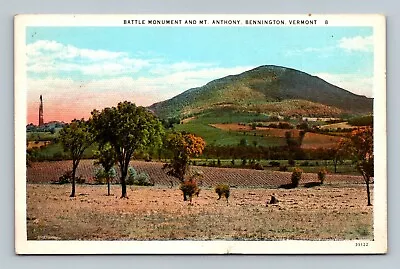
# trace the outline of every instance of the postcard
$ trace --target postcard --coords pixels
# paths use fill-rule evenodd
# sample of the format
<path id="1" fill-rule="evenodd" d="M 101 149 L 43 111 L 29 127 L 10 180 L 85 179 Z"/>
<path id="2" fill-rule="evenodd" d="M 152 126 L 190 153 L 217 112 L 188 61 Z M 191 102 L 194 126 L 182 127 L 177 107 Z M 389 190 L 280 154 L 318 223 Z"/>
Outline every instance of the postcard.
<path id="1" fill-rule="evenodd" d="M 15 16 L 15 245 L 17 254 L 290 254 L 387 253 L 386 91 L 386 40 L 384 15 L 246 14 L 207 14 L 45 15 L 27 15 Z"/>

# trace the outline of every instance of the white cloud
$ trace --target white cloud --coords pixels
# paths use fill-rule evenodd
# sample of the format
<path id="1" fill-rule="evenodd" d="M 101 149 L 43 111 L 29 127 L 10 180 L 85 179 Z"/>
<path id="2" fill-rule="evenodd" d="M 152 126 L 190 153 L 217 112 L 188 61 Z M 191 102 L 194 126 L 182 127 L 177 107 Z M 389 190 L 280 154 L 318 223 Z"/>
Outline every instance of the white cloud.
<path id="1" fill-rule="evenodd" d="M 365 36 L 367 37 L 360 36 L 356 36 L 354 37 L 344 38 L 340 39 L 338 43 L 338 47 L 350 51 L 364 51 L 362 52 L 372 51 L 373 47 L 373 37 L 371 36 Z"/>
<path id="2" fill-rule="evenodd" d="M 169 63 L 163 63 L 155 64 L 150 71 L 151 74 L 162 75 L 168 74 L 176 72 L 181 72 L 202 68 L 208 68 L 215 67 L 215 63 L 211 63 L 193 62 L 182 61 L 180 62 L 173 63 L 167 64 Z"/>
<path id="3" fill-rule="evenodd" d="M 70 45 L 65 45 L 55 41 L 47 40 L 40 40 L 26 46 L 27 60 L 27 71 L 41 74 L 45 73 L 50 74 L 58 74 L 62 72 L 80 72 L 85 75 L 101 76 L 102 75 L 118 75 L 138 72 L 143 68 L 149 66 L 152 60 L 131 58 L 126 52 L 116 52 L 104 50 L 94 50 L 82 48 L 78 48 Z"/>
<path id="4" fill-rule="evenodd" d="M 343 74 L 321 73 L 316 73 L 312 75 L 317 76 L 326 81 L 334 85 L 342 88 L 356 94 L 360 95 L 364 95 L 368 97 L 373 97 L 373 78 L 370 76 L 366 76 L 354 74 Z"/>
<path id="5" fill-rule="evenodd" d="M 327 47 L 323 47 L 319 48 L 313 47 L 309 47 L 302 49 L 297 49 L 289 50 L 285 52 L 285 56 L 289 57 L 293 56 L 297 56 L 304 55 L 304 53 L 314 53 L 320 57 L 325 57 L 329 56 L 332 51 L 337 47 L 334 46 L 331 46 Z"/>
<path id="6" fill-rule="evenodd" d="M 294 56 L 300 56 L 306 53 L 316 53 L 320 57 L 325 57 L 330 56 L 335 49 L 341 49 L 345 50 L 349 52 L 357 51 L 366 52 L 371 52 L 373 49 L 373 36 L 355 36 L 353 37 L 346 37 L 342 38 L 338 41 L 336 45 L 332 46 L 322 47 L 310 47 L 299 49 L 295 49 L 289 50 L 285 52 L 285 56 L 289 57 Z"/>

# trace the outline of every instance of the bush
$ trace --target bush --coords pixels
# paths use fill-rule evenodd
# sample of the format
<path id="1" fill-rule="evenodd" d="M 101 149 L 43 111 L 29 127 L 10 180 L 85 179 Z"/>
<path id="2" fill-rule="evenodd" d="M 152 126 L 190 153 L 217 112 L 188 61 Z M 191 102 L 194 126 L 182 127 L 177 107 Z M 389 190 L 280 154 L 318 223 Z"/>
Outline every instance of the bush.
<path id="1" fill-rule="evenodd" d="M 154 182 L 151 182 L 150 180 L 150 176 L 146 173 L 145 172 L 139 173 L 141 172 L 137 173 L 136 171 L 133 167 L 129 167 L 128 170 L 128 176 L 126 182 L 127 185 L 147 186 L 154 186 Z"/>
<path id="2" fill-rule="evenodd" d="M 150 181 L 150 177 L 147 173 L 143 172 L 144 173 L 138 173 L 135 179 L 134 184 L 134 185 L 143 186 L 154 186 L 154 182 L 152 182 Z"/>
<path id="3" fill-rule="evenodd" d="M 289 170 L 288 169 L 286 165 L 281 165 L 283 166 L 279 166 L 279 171 L 285 172 Z"/>
<path id="4" fill-rule="evenodd" d="M 291 180 L 292 184 L 294 187 L 298 187 L 299 183 L 300 182 L 303 170 L 297 167 L 293 170 L 291 177 Z"/>
<path id="5" fill-rule="evenodd" d="M 192 197 L 195 195 L 199 196 L 200 189 L 199 189 L 196 181 L 192 179 L 188 180 L 186 180 L 181 184 L 180 189 L 183 193 L 184 197 L 184 201 L 188 200 L 187 199 L 187 197 L 189 197 L 189 201 L 192 202 Z"/>
<path id="6" fill-rule="evenodd" d="M 228 185 L 224 184 L 220 184 L 215 187 L 215 192 L 219 195 L 218 200 L 220 200 L 223 195 L 227 200 L 228 203 L 228 199 L 230 195 L 230 187 Z"/>
<path id="7" fill-rule="evenodd" d="M 278 124 L 278 128 L 281 129 L 293 129 L 293 125 L 290 124 L 285 122 L 281 122 Z"/>
<path id="8" fill-rule="evenodd" d="M 77 184 L 84 184 L 86 181 L 86 179 L 80 176 L 75 178 Z"/>
<path id="9" fill-rule="evenodd" d="M 72 182 L 72 171 L 68 170 L 70 171 L 65 171 L 63 175 L 60 176 L 58 180 L 54 181 L 53 182 L 53 183 L 58 184 L 68 184 Z M 85 178 L 76 176 L 75 179 L 76 183 L 79 184 L 84 184 L 86 182 Z"/>
<path id="10" fill-rule="evenodd" d="M 327 173 L 327 170 L 324 168 L 323 168 L 317 172 L 318 177 L 318 181 L 319 180 L 322 185 L 324 181 Z"/>
<path id="11" fill-rule="evenodd" d="M 270 166 L 275 167 L 279 167 L 280 166 L 280 162 L 276 161 L 270 161 L 269 164 Z"/>
<path id="12" fill-rule="evenodd" d="M 66 184 L 71 183 L 72 173 L 72 171 L 65 171 L 64 174 L 59 177 L 58 181 L 54 181 L 53 183 L 60 184 Z"/>
<path id="13" fill-rule="evenodd" d="M 257 162 L 258 163 L 253 163 L 251 164 L 251 168 L 257 170 L 264 170 L 264 168 L 261 164 Z"/>
<path id="14" fill-rule="evenodd" d="M 98 184 L 106 184 L 107 182 L 107 176 L 110 180 L 111 183 L 112 179 L 116 177 L 117 176 L 116 172 L 114 168 L 111 168 L 107 175 L 103 167 L 100 167 L 95 170 L 95 183 Z"/>
<path id="15" fill-rule="evenodd" d="M 289 159 L 288 162 L 289 166 L 295 166 L 295 160 L 291 159 Z"/>

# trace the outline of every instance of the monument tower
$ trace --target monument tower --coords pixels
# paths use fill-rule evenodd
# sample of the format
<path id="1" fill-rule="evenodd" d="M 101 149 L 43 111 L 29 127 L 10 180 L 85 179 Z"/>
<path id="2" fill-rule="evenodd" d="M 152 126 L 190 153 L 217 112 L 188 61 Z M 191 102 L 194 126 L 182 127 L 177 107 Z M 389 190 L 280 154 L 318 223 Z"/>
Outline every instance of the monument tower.
<path id="1" fill-rule="evenodd" d="M 42 95 L 40 95 L 40 99 L 39 114 L 39 126 L 43 126 L 44 125 L 43 114 L 43 106 Z"/>

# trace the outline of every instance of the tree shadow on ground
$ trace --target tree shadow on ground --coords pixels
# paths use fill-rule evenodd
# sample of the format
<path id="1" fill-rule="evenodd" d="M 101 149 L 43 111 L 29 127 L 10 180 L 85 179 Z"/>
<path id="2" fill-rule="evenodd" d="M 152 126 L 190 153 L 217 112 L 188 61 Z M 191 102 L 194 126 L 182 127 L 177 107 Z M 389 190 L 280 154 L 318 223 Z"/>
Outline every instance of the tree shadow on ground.
<path id="1" fill-rule="evenodd" d="M 279 188 L 288 189 L 292 189 L 297 187 L 295 184 L 291 183 L 289 184 L 284 184 L 279 186 Z"/>
<path id="2" fill-rule="evenodd" d="M 310 188 L 320 186 L 323 184 L 320 182 L 307 182 L 309 183 L 305 183 L 304 186 L 306 188 Z"/>

